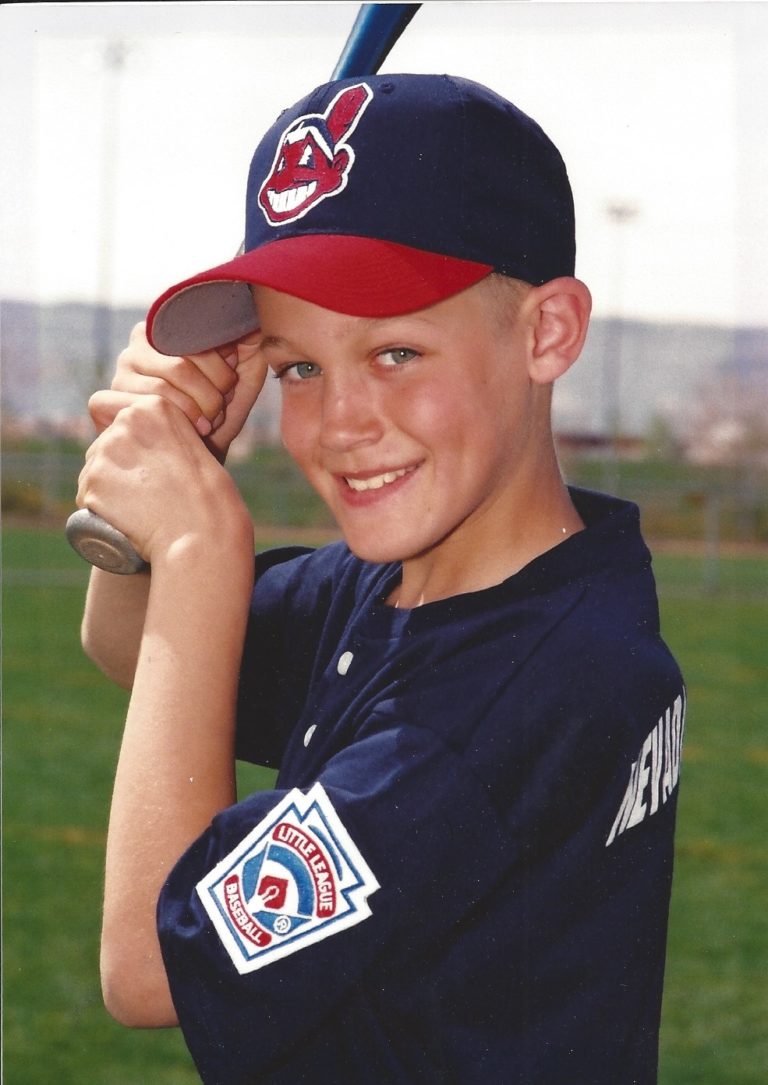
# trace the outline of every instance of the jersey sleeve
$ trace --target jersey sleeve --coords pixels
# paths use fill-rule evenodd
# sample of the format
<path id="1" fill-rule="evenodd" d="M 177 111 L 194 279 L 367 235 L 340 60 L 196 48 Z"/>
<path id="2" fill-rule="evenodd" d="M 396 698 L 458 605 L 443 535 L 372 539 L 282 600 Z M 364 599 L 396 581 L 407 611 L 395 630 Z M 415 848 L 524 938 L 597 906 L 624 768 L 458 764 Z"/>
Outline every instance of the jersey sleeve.
<path id="1" fill-rule="evenodd" d="M 311 789 L 257 793 L 218 815 L 211 827 L 181 859 L 161 892 L 157 925 L 180 1024 L 204 1081 L 235 1082 L 245 1066 L 252 1081 L 287 1058 L 292 1050 L 322 1031 L 329 1018 L 353 1011 L 363 978 L 375 987 L 376 970 L 417 954 L 420 958 L 449 934 L 501 878 L 508 860 L 506 839 L 485 790 L 460 759 L 428 730 L 396 725 L 379 726 L 374 719 L 359 740 L 332 758 Z"/>

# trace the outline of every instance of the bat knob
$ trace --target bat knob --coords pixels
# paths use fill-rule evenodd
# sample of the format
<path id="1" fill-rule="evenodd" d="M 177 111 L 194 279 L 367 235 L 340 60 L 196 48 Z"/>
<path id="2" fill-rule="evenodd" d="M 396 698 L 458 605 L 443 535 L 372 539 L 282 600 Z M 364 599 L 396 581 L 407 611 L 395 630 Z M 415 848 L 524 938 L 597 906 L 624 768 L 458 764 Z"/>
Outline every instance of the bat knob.
<path id="1" fill-rule="evenodd" d="M 87 509 L 83 509 L 71 514 L 66 525 L 66 536 L 70 544 L 77 553 L 91 564 L 107 572 L 124 575 L 134 574 L 148 569 L 148 565 L 135 549 L 125 535 L 94 513 Z"/>

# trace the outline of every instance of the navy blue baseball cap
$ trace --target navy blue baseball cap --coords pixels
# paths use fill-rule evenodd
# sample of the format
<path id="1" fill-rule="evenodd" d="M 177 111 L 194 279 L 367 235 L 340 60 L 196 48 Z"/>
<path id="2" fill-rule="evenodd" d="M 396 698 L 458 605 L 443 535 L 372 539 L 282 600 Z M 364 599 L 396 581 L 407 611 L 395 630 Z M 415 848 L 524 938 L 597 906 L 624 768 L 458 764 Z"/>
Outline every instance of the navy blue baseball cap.
<path id="1" fill-rule="evenodd" d="M 443 75 L 371 75 L 325 84 L 282 113 L 257 147 L 248 175 L 244 250 L 238 257 L 170 287 L 151 307 L 147 323 L 148 340 L 158 351 L 173 355 L 192 354 L 234 341 L 256 330 L 259 323 L 248 284 L 261 284 L 340 313 L 368 317 L 392 316 L 423 309 L 465 289 L 494 271 L 537 285 L 575 271 L 575 230 L 572 192 L 561 155 L 537 123 L 495 92 L 471 80 Z"/>

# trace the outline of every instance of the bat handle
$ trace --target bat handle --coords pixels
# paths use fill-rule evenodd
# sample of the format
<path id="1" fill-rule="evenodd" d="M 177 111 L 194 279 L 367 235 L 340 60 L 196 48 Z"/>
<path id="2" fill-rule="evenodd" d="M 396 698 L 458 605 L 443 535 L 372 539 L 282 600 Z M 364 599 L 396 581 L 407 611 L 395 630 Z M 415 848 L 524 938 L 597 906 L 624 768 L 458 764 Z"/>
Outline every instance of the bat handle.
<path id="1" fill-rule="evenodd" d="M 81 509 L 71 515 L 66 523 L 66 535 L 70 544 L 77 553 L 91 564 L 105 571 L 117 574 L 128 575 L 147 570 L 149 566 L 137 552 L 126 536 L 99 516 L 87 509 Z"/>

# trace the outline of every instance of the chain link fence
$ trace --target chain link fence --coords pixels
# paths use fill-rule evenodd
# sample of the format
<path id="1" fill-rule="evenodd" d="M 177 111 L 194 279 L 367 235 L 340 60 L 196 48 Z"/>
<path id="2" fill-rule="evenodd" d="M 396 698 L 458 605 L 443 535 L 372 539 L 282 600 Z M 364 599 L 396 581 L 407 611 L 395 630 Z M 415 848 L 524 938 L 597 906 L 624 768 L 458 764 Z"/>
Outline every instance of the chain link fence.
<path id="1" fill-rule="evenodd" d="M 591 457 L 569 458 L 563 464 L 568 483 L 596 490 L 607 490 L 634 501 L 640 506 L 644 534 L 654 549 L 687 552 L 701 558 L 704 587 L 717 587 L 719 558 L 723 554 L 747 554 L 768 559 L 768 471 L 752 465 L 725 468 L 701 467 L 677 463 L 602 461 Z M 62 526 L 74 508 L 77 480 L 84 457 L 80 449 L 51 442 L 30 450 L 11 449 L 4 452 L 2 464 L 2 500 L 5 523 L 19 521 L 49 527 Z M 268 530 L 317 531 L 319 539 L 335 527 L 325 506 L 281 447 L 266 444 L 230 467 L 256 525 Z"/>

